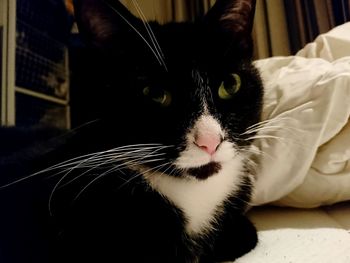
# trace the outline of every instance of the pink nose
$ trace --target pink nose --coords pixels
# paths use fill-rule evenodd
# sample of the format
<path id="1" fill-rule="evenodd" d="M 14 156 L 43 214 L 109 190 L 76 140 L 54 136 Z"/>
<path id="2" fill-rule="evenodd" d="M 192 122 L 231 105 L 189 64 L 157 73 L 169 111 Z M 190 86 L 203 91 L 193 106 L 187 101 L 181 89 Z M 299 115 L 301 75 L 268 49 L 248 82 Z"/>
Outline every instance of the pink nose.
<path id="1" fill-rule="evenodd" d="M 221 142 L 221 138 L 219 135 L 213 134 L 200 134 L 196 137 L 195 144 L 204 151 L 211 155 L 213 155 L 216 151 Z"/>

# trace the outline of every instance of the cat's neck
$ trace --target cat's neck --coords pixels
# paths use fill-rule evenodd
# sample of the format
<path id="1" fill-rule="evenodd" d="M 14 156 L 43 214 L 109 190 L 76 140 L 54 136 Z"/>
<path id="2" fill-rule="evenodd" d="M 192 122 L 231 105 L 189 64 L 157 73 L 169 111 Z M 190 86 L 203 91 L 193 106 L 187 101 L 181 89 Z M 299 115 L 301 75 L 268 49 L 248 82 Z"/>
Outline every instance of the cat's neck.
<path id="1" fill-rule="evenodd" d="M 222 164 L 222 168 L 220 172 L 204 180 L 200 180 L 189 177 L 175 177 L 159 173 L 145 173 L 144 176 L 152 188 L 170 201 L 183 212 L 186 220 L 186 232 L 190 235 L 200 235 L 214 228 L 213 224 L 222 211 L 222 206 L 227 199 L 234 194 L 241 182 L 242 178 L 243 162 L 241 158 L 235 158 L 235 159 Z"/>

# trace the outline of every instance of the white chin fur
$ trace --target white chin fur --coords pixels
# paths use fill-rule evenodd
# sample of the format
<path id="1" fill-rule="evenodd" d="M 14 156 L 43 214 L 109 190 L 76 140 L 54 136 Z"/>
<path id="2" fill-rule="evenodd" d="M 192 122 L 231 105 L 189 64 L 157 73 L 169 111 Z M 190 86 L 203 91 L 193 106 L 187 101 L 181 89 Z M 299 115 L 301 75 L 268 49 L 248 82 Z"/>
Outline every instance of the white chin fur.
<path id="1" fill-rule="evenodd" d="M 187 220 L 186 229 L 187 233 L 191 235 L 201 234 L 211 230 L 217 215 L 221 214 L 221 207 L 227 198 L 237 191 L 242 179 L 243 159 L 239 155 L 229 161 L 221 163 L 222 168 L 218 173 L 204 180 L 199 180 L 189 177 L 175 177 L 160 173 L 145 174 L 145 177 L 151 187 L 177 206 L 178 208 L 182 210 Z"/>

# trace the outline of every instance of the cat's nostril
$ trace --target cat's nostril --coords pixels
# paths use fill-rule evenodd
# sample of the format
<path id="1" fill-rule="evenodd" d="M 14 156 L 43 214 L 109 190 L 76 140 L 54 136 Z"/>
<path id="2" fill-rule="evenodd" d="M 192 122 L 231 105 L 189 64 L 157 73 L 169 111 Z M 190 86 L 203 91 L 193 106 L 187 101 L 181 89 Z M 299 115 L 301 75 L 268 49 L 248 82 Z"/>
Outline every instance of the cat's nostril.
<path id="1" fill-rule="evenodd" d="M 213 155 L 216 151 L 219 146 L 223 140 L 221 136 L 217 135 L 209 134 L 202 134 L 197 136 L 195 141 L 195 145 L 204 151 L 211 155 Z"/>

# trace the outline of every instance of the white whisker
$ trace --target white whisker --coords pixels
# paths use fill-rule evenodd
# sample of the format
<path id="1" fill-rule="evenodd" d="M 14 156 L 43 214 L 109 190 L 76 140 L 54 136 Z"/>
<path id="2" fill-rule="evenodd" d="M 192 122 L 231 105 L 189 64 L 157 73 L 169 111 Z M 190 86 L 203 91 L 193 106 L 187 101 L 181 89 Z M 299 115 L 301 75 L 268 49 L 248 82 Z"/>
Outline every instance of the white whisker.
<path id="1" fill-rule="evenodd" d="M 141 39 L 142 39 L 152 52 L 156 58 L 159 64 L 163 66 L 162 61 L 162 60 L 158 55 L 157 53 L 152 47 L 144 36 L 129 22 L 127 18 L 126 18 L 115 8 L 110 4 L 106 2 L 105 2 L 108 6 L 122 18 L 134 31 L 134 32 L 138 34 Z"/>
<path id="2" fill-rule="evenodd" d="M 302 149 L 308 149 L 310 148 L 309 145 L 302 143 L 303 142 L 299 140 L 294 138 L 287 138 L 276 136 L 271 135 L 267 135 L 261 134 L 263 135 L 258 135 L 252 136 L 246 139 L 247 140 L 264 140 L 272 139 L 280 142 L 287 145 L 290 141 L 291 142 Z"/>
<path id="3" fill-rule="evenodd" d="M 145 157 L 158 157 L 164 155 L 164 153 L 155 154 L 151 155 L 151 156 L 145 153 L 141 154 L 133 156 L 127 156 L 123 158 L 117 157 L 119 158 L 114 158 L 111 160 L 107 160 L 101 163 L 94 165 L 91 166 L 88 170 L 77 176 L 61 186 L 62 187 L 63 187 L 77 180 L 83 176 L 96 169 L 105 165 L 106 164 L 116 163 L 121 162 L 125 160 L 129 160 L 132 161 L 141 159 L 145 159 Z"/>
<path id="4" fill-rule="evenodd" d="M 160 144 L 153 143 L 151 144 L 136 144 L 123 146 L 105 151 L 91 153 L 73 158 L 59 163 L 39 171 L 22 178 L 16 180 L 4 185 L 0 186 L 0 189 L 8 187 L 26 180 L 28 180 L 36 176 L 56 170 L 67 168 L 66 173 L 73 165 L 73 167 L 77 165 L 87 159 L 92 159 L 89 157 L 105 154 L 111 154 L 129 150 L 134 148 L 139 150 L 141 146 L 144 149 L 151 150 L 158 147 L 165 147 Z M 53 177 L 62 173 L 62 171 L 60 171 L 48 177 L 49 178 Z M 166 146 L 169 147 L 174 147 L 172 146 Z M 143 146 L 147 146 L 149 147 L 145 147 Z"/>
<path id="5" fill-rule="evenodd" d="M 106 151 L 102 151 L 88 154 L 76 157 L 57 164 L 40 171 L 35 173 L 30 176 L 35 175 L 36 175 L 50 171 L 56 169 L 60 169 L 68 166 L 75 165 L 83 160 L 87 157 L 88 157 L 88 159 L 93 156 L 101 155 L 106 154 L 113 154 L 124 151 L 127 151 L 131 149 L 140 149 L 140 147 L 148 145 L 148 144 L 136 144 L 134 145 L 128 145 L 116 148 L 110 149 Z M 151 149 L 162 146 L 159 144 L 150 144 L 152 146 L 141 148 L 144 149 Z M 75 161 L 77 162 L 72 162 Z"/>
<path id="6" fill-rule="evenodd" d="M 252 136 L 245 140 L 265 139 L 274 139 L 284 141 L 288 140 L 285 138 L 280 137 L 271 135 L 256 135 Z"/>
<path id="7" fill-rule="evenodd" d="M 267 124 L 272 124 L 276 122 L 287 121 L 295 121 L 295 119 L 294 118 L 286 117 L 276 117 L 274 118 L 262 121 L 259 122 L 252 125 L 247 128 L 247 130 L 252 129 L 258 127 L 260 127 Z"/>
<path id="8" fill-rule="evenodd" d="M 116 149 L 124 148 L 128 148 L 125 146 L 123 147 L 117 148 L 110 150 L 105 151 L 96 153 L 96 154 L 84 160 L 75 166 L 69 169 L 68 170 L 59 180 L 54 187 L 50 195 L 49 200 L 49 210 L 51 214 L 51 205 L 54 194 L 58 188 L 61 184 L 73 170 L 78 168 L 85 163 L 87 163 L 97 156 L 98 156 L 107 152 L 108 153 Z M 153 151 L 144 153 L 144 155 L 141 155 L 142 159 L 143 159 L 148 156 L 153 154 L 156 152 L 166 148 L 173 147 L 171 146 L 159 146 L 157 147 L 147 147 L 127 152 L 125 152 L 117 156 L 113 156 L 113 157 L 117 162 L 117 160 L 121 160 L 122 157 L 126 157 L 126 159 L 130 159 L 134 153 L 138 152 L 143 151 L 146 149 L 148 150 L 149 148 L 154 149 Z M 94 166 L 89 169 L 73 179 L 69 182 L 72 182 L 76 180 L 86 174 L 109 161 L 109 159 L 108 159 L 104 162 L 103 162 L 96 166 Z M 128 164 L 128 162 L 124 163 L 116 167 L 118 167 L 123 166 Z M 136 160 L 132 160 L 131 162 L 135 161 Z M 115 167 L 111 168 L 114 169 Z"/>
<path id="9" fill-rule="evenodd" d="M 135 161 L 131 161 L 123 163 L 121 165 L 114 167 L 108 170 L 102 174 L 95 178 L 90 182 L 78 193 L 74 199 L 75 202 L 86 190 L 88 188 L 94 183 L 98 180 L 99 180 L 103 177 L 110 173 L 120 169 L 121 167 L 125 167 L 129 165 L 127 164 L 131 164 L 129 163 L 136 165 L 136 164 L 132 163 Z M 142 164 L 159 161 L 165 160 L 163 159 L 153 159 L 140 163 Z M 141 165 L 138 163 L 137 163 L 137 165 Z"/>
<path id="10" fill-rule="evenodd" d="M 281 130 L 292 133 L 293 135 L 297 135 L 291 131 L 301 132 L 299 133 L 304 132 L 304 130 L 293 127 L 281 126 L 274 125 L 270 126 L 266 125 L 263 125 L 263 126 L 252 129 L 249 129 L 247 130 L 243 133 L 240 135 L 245 135 L 259 132 L 263 131 L 267 131 L 271 130 L 274 131 Z"/>
<path id="11" fill-rule="evenodd" d="M 155 49 L 159 56 L 166 71 L 168 71 L 166 64 L 164 60 L 164 53 L 163 53 L 159 44 L 156 38 L 150 25 L 149 25 L 145 16 L 137 1 L 136 0 L 132 0 L 133 4 L 138 12 L 143 23 Z"/>
<path id="12" fill-rule="evenodd" d="M 140 157 L 142 158 L 136 158 L 138 159 L 134 160 L 135 158 L 133 155 L 134 159 L 128 161 L 114 167 L 108 170 L 107 171 L 108 174 L 110 170 L 111 171 L 117 169 L 123 166 L 127 166 L 127 165 L 136 161 L 139 163 L 139 161 L 149 157 L 153 157 L 163 155 L 163 153 L 158 154 L 154 154 L 159 151 L 173 146 L 159 146 L 161 147 L 156 147 L 156 149 L 151 152 L 148 152 L 143 155 L 141 153 Z M 96 180 L 102 176 L 104 176 L 106 172 L 100 176 L 96 178 L 85 187 L 84 188 L 77 196 L 75 199 L 79 197 L 84 190 L 88 187 Z M 75 180 L 94 169 L 96 168 L 94 167 L 92 168 L 75 178 L 72 180 Z M 156 160 L 162 160 L 160 159 L 153 159 L 151 160 L 147 160 L 142 163 L 144 163 L 152 161 L 153 162 Z M 116 161 L 120 161 L 120 157 L 119 156 L 116 160 Z M 59 184 L 61 183 L 63 178 L 61 178 L 61 179 L 58 183 Z M 130 155 L 130 152 L 127 152 L 126 155 Z M 57 188 L 57 184 L 56 184 L 55 188 Z M 125 159 L 131 159 L 129 158 L 131 157 L 127 158 Z"/>
<path id="13" fill-rule="evenodd" d="M 141 172 L 136 174 L 136 175 L 132 177 L 120 186 L 119 189 L 120 189 L 129 183 L 133 180 L 136 180 L 134 179 L 138 178 L 143 175 L 150 172 L 154 172 L 153 173 L 165 166 L 169 164 L 171 164 L 171 162 L 168 162 L 157 166 Z"/>

